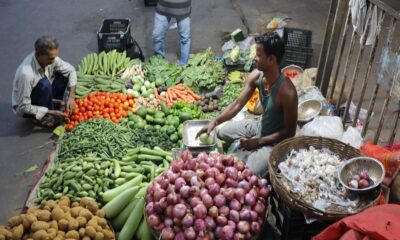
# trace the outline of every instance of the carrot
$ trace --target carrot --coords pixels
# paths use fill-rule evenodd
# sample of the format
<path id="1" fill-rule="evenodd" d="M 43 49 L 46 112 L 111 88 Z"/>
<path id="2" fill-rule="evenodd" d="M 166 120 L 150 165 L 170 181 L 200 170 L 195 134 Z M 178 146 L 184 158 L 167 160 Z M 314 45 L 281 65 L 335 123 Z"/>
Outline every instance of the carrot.
<path id="1" fill-rule="evenodd" d="M 178 85 L 174 87 L 174 89 L 179 90 L 185 90 L 184 86 L 182 85 Z"/>
<path id="2" fill-rule="evenodd" d="M 155 97 L 158 98 L 159 95 L 158 92 L 156 88 L 154 88 L 153 91 Z"/>

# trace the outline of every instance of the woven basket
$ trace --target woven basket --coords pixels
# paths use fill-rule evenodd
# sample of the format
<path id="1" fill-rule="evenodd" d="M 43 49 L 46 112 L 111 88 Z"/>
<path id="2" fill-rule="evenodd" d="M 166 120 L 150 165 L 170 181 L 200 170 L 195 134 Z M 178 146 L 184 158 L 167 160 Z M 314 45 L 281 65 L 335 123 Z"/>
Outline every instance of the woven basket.
<path id="1" fill-rule="evenodd" d="M 289 207 L 306 215 L 306 216 L 315 218 L 319 220 L 335 221 L 347 216 L 355 214 L 378 203 L 381 190 L 379 187 L 367 194 L 360 197 L 359 205 L 350 212 L 347 208 L 334 204 L 323 211 L 313 207 L 312 204 L 301 199 L 300 194 L 294 191 L 288 190 L 284 183 L 288 186 L 292 185 L 280 172 L 278 168 L 279 163 L 285 161 L 291 150 L 308 149 L 311 145 L 317 149 L 328 149 L 339 157 L 343 161 L 355 157 L 361 156 L 360 151 L 348 145 L 337 140 L 319 137 L 313 137 L 303 136 L 285 140 L 275 146 L 272 151 L 268 162 L 270 179 L 272 185 L 274 190 L 277 194 Z"/>

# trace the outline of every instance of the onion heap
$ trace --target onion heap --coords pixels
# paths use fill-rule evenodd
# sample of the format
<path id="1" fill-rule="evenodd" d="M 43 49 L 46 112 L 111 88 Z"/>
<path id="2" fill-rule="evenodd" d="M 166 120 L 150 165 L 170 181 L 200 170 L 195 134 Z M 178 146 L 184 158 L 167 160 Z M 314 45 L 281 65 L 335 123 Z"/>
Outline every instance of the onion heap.
<path id="1" fill-rule="evenodd" d="M 236 160 L 230 155 L 224 156 L 213 151 L 208 155 L 204 152 L 193 158 L 191 152 L 186 149 L 179 159 L 172 161 L 169 169 L 154 180 L 147 190 L 145 211 L 148 223 L 152 230 L 158 232 L 163 240 L 206 240 L 217 239 L 228 240 L 251 239 L 260 232 L 266 213 L 269 191 L 267 180 L 259 178 L 248 169 L 241 160 Z"/>

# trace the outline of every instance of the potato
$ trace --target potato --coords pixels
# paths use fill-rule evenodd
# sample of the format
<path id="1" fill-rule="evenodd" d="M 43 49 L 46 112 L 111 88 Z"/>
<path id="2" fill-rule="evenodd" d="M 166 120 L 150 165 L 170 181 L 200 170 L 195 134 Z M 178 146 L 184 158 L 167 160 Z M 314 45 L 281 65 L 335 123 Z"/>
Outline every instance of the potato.
<path id="1" fill-rule="evenodd" d="M 37 207 L 30 207 L 32 208 L 28 208 L 27 213 L 27 214 L 31 214 L 36 215 L 36 212 L 40 209 Z"/>
<path id="2" fill-rule="evenodd" d="M 60 219 L 65 218 L 65 214 L 63 210 L 59 207 L 55 207 L 55 209 L 54 207 L 51 213 L 51 218 L 54 220 L 59 221 Z"/>
<path id="3" fill-rule="evenodd" d="M 58 222 L 58 227 L 60 230 L 67 231 L 68 229 L 68 223 L 69 223 L 67 219 L 60 219 Z"/>
<path id="4" fill-rule="evenodd" d="M 47 231 L 48 235 L 50 239 L 54 239 L 57 235 L 57 230 L 53 228 L 49 228 Z"/>
<path id="5" fill-rule="evenodd" d="M 79 205 L 79 203 L 78 202 L 74 202 L 71 204 L 71 208 L 74 207 L 78 207 Z"/>
<path id="6" fill-rule="evenodd" d="M 81 216 L 80 216 L 75 219 L 78 221 L 79 225 L 79 227 L 85 227 L 85 226 L 87 222 L 86 218 L 85 218 Z"/>
<path id="7" fill-rule="evenodd" d="M 102 233 L 104 234 L 104 240 L 110 240 L 115 239 L 114 233 L 110 230 L 108 229 L 103 229 Z"/>
<path id="8" fill-rule="evenodd" d="M 48 200 L 46 205 L 52 210 L 57 204 L 54 200 Z"/>
<path id="9" fill-rule="evenodd" d="M 4 235 L 0 234 L 0 240 L 6 240 L 6 237 Z"/>
<path id="10" fill-rule="evenodd" d="M 95 240 L 103 240 L 104 238 L 104 234 L 101 232 L 97 232 L 95 238 Z"/>
<path id="11" fill-rule="evenodd" d="M 77 220 L 73 218 L 69 218 L 68 221 L 68 229 L 69 231 L 74 230 L 78 230 L 79 226 L 79 224 Z"/>
<path id="12" fill-rule="evenodd" d="M 86 235 L 90 237 L 91 238 L 95 238 L 96 236 L 96 231 L 94 227 L 92 226 L 87 226 L 85 230 Z"/>
<path id="13" fill-rule="evenodd" d="M 80 215 L 78 214 L 85 208 L 83 208 L 79 206 L 78 207 L 74 207 L 70 209 L 71 216 L 74 218 L 76 218 Z"/>
<path id="14" fill-rule="evenodd" d="M 105 228 L 107 225 L 107 221 L 103 218 L 99 218 L 97 221 L 98 225 L 99 225 L 103 228 Z"/>
<path id="15" fill-rule="evenodd" d="M 67 238 L 75 239 L 78 240 L 80 239 L 79 234 L 76 230 L 70 230 L 72 231 L 68 231 L 65 236 Z"/>
<path id="16" fill-rule="evenodd" d="M 90 201 L 90 199 L 88 198 L 82 198 L 80 201 L 79 205 L 84 208 L 88 207 L 87 206 Z"/>
<path id="17" fill-rule="evenodd" d="M 38 220 L 40 221 L 44 221 L 46 222 L 50 220 L 51 216 L 51 212 L 47 210 L 40 210 L 42 211 L 38 211 L 36 215 Z"/>
<path id="18" fill-rule="evenodd" d="M 31 229 L 31 233 L 32 231 L 33 233 L 40 230 L 45 230 L 49 228 L 49 224 L 47 222 L 41 221 L 36 221 L 38 222 L 33 222 L 30 229 Z"/>
<path id="19" fill-rule="evenodd" d="M 53 239 L 56 240 L 63 240 L 65 238 L 62 238 L 58 236 L 57 236 Z"/>
<path id="20" fill-rule="evenodd" d="M 50 239 L 47 233 L 44 229 L 42 229 L 37 231 L 32 235 L 32 238 L 35 240 L 45 240 Z"/>
<path id="21" fill-rule="evenodd" d="M 91 238 L 87 236 L 85 236 L 81 239 L 84 240 L 91 240 Z"/>
<path id="22" fill-rule="evenodd" d="M 38 208 L 43 210 L 47 203 L 47 201 L 46 200 L 42 200 L 39 206 L 40 207 Z"/>
<path id="23" fill-rule="evenodd" d="M 101 232 L 103 230 L 101 226 L 98 225 L 96 228 L 97 233 L 98 232 Z"/>
<path id="24" fill-rule="evenodd" d="M 87 230 L 83 227 L 78 230 L 80 231 L 78 231 L 81 238 L 85 236 L 86 231 Z"/>
<path id="25" fill-rule="evenodd" d="M 9 219 L 8 222 L 8 223 L 10 227 L 14 227 L 19 225 L 22 224 L 22 219 L 20 215 L 16 216 L 14 216 Z"/>
<path id="26" fill-rule="evenodd" d="M 84 210 L 80 211 L 79 216 L 83 216 L 82 217 L 86 218 L 86 220 L 90 220 L 93 216 L 93 214 L 87 209 L 82 209 Z"/>
<path id="27" fill-rule="evenodd" d="M 65 236 L 65 232 L 64 231 L 60 231 L 60 229 L 57 233 L 57 237 L 58 235 L 59 237 L 64 238 Z"/>
<path id="28" fill-rule="evenodd" d="M 7 238 L 11 238 L 12 236 L 12 232 L 8 229 L 7 229 L 2 226 L 0 228 L 0 235 L 6 236 L 4 237 Z"/>
<path id="29" fill-rule="evenodd" d="M 50 228 L 55 229 L 57 232 L 58 230 L 58 224 L 56 220 L 52 220 L 50 223 Z"/>
<path id="30" fill-rule="evenodd" d="M 12 228 L 11 230 L 12 234 L 12 238 L 15 239 L 21 239 L 24 233 L 24 229 L 23 224 L 19 224 L 19 225 Z"/>
<path id="31" fill-rule="evenodd" d="M 97 222 L 98 221 L 91 220 L 89 221 L 88 222 L 86 226 L 91 226 L 95 229 L 96 229 L 98 225 Z"/>
<path id="32" fill-rule="evenodd" d="M 62 206 L 60 207 L 64 212 L 66 214 L 70 212 L 70 207 L 66 206 Z"/>
<path id="33" fill-rule="evenodd" d="M 92 214 L 95 214 L 98 210 L 98 204 L 94 201 L 89 201 L 87 205 L 87 209 L 90 211 L 91 211 Z"/>
<path id="34" fill-rule="evenodd" d="M 96 213 L 96 217 L 97 216 L 101 218 L 105 218 L 105 212 L 104 211 L 100 209 L 100 211 L 99 209 Z"/>
<path id="35" fill-rule="evenodd" d="M 32 223 L 37 221 L 37 217 L 35 215 L 31 214 L 27 214 L 23 217 L 22 218 L 22 223 L 25 229 L 29 229 Z"/>
<path id="36" fill-rule="evenodd" d="M 68 197 L 64 196 L 62 196 L 59 201 L 58 204 L 60 207 L 63 206 L 65 206 L 69 207 L 70 205 L 70 199 Z"/>

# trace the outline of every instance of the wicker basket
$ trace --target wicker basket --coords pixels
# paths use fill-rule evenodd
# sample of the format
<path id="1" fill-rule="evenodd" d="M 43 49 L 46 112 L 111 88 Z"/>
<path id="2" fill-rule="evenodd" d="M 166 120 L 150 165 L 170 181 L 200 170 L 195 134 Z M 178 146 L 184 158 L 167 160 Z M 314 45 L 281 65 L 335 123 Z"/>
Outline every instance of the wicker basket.
<path id="1" fill-rule="evenodd" d="M 279 163 L 286 160 L 287 156 L 291 150 L 297 150 L 311 147 L 312 146 L 318 149 L 326 148 L 335 154 L 339 156 L 340 159 L 345 160 L 355 157 L 361 156 L 360 151 L 348 145 L 337 140 L 319 137 L 311 137 L 303 136 L 285 140 L 275 146 L 272 151 L 268 162 L 270 179 L 272 185 L 274 190 L 277 194 L 289 207 L 306 215 L 306 216 L 315 218 L 321 220 L 335 221 L 344 217 L 355 214 L 378 203 L 381 191 L 380 187 L 369 193 L 360 197 L 359 205 L 351 213 L 347 208 L 336 205 L 329 207 L 324 211 L 315 208 L 309 203 L 302 200 L 299 193 L 287 189 L 283 183 L 285 183 L 290 186 L 290 182 L 282 175 L 278 169 Z"/>

